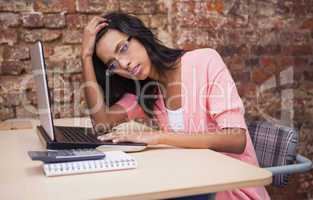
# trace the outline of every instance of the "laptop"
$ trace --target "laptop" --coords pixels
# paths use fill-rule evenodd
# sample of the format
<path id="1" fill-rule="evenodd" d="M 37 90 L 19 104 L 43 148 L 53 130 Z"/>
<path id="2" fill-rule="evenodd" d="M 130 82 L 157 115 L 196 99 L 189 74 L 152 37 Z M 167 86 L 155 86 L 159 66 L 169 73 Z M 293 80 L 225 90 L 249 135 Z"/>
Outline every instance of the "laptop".
<path id="1" fill-rule="evenodd" d="M 38 131 L 37 132 L 40 138 L 44 143 L 47 149 L 66 149 L 89 148 L 95 148 L 101 146 L 102 150 L 108 149 L 109 150 L 120 150 L 128 152 L 135 151 L 140 151 L 146 148 L 146 144 L 142 143 L 123 142 L 119 143 L 114 143 L 111 141 L 99 141 L 94 133 L 93 127 L 76 127 L 54 126 L 53 117 L 51 110 L 50 94 L 49 92 L 46 68 L 44 56 L 43 46 L 41 41 L 37 41 L 31 48 L 31 63 L 32 67 L 37 90 L 38 110 L 39 112 L 40 126 L 37 127 Z"/>

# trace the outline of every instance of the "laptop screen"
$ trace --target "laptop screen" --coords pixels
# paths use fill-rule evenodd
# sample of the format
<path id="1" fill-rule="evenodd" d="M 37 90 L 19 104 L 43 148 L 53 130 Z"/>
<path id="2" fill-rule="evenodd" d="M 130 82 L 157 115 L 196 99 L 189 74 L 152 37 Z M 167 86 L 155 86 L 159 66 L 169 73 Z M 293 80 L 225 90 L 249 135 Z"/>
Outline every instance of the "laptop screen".
<path id="1" fill-rule="evenodd" d="M 42 43 L 39 41 L 32 46 L 31 51 L 31 64 L 32 66 L 34 79 L 36 83 L 37 93 L 38 107 L 38 111 L 41 125 L 49 136 L 51 140 L 54 140 L 54 131 L 53 126 L 52 115 L 50 105 L 48 86 L 46 69 L 45 65 L 43 48 Z"/>

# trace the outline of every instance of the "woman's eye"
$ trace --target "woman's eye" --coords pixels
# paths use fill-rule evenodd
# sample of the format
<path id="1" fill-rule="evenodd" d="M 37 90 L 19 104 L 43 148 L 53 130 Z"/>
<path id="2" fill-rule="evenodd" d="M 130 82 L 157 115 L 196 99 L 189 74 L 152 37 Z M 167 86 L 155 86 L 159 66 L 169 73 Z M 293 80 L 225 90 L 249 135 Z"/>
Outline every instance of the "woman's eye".
<path id="1" fill-rule="evenodd" d="M 120 49 L 120 52 L 123 53 L 127 51 L 128 49 L 128 44 L 126 43 L 122 45 Z"/>
<path id="2" fill-rule="evenodd" d="M 116 67 L 117 67 L 115 62 L 113 62 L 109 64 L 108 68 L 110 71 L 114 71 L 112 70 L 116 69 Z"/>

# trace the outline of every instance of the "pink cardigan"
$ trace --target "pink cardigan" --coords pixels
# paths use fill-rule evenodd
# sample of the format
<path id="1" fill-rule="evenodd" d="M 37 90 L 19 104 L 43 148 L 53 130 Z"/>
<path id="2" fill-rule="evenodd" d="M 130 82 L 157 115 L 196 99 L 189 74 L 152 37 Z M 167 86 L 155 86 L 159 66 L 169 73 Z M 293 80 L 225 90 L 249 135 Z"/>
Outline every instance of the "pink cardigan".
<path id="1" fill-rule="evenodd" d="M 215 50 L 207 48 L 208 49 L 199 49 L 187 52 L 181 57 L 181 93 L 185 130 L 185 134 L 205 131 L 209 133 L 224 128 L 242 128 L 246 129 L 246 146 L 243 154 L 238 154 L 224 153 L 230 156 L 248 163 L 258 166 L 256 156 L 247 128 L 244 117 L 244 106 L 239 96 L 234 82 L 226 66 L 221 57 Z M 216 199 L 258 199 L 263 200 L 270 199 L 264 187 L 246 188 L 217 193 Z M 135 95 L 126 93 L 117 103 L 127 110 L 129 120 L 131 119 L 145 117 L 143 110 L 137 103 Z M 159 98 L 156 102 L 154 109 L 158 123 L 162 130 L 171 131 L 170 127 L 168 124 L 168 118 L 161 92 Z"/>

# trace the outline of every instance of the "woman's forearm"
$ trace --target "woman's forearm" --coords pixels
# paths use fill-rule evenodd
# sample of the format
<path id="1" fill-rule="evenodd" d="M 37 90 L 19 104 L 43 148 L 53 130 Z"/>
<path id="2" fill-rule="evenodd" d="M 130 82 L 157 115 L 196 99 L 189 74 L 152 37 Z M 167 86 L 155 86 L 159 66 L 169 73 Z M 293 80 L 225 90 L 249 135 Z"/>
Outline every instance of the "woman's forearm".
<path id="1" fill-rule="evenodd" d="M 161 134 L 160 138 L 159 143 L 169 145 L 185 148 L 201 148 L 210 149 L 221 152 L 231 153 L 235 153 L 239 154 L 243 152 L 245 148 L 246 144 L 246 134 L 244 129 L 224 129 L 213 134 L 209 133 L 189 134 L 169 133 L 165 133 Z"/>
<path id="2" fill-rule="evenodd" d="M 103 95 L 97 83 L 93 65 L 91 56 L 86 58 L 82 58 L 83 68 L 84 83 L 84 87 L 85 95 L 90 114 L 92 117 L 96 122 L 100 120 L 103 121 L 105 117 L 105 105 L 103 99 Z"/>

